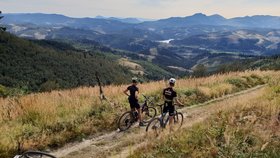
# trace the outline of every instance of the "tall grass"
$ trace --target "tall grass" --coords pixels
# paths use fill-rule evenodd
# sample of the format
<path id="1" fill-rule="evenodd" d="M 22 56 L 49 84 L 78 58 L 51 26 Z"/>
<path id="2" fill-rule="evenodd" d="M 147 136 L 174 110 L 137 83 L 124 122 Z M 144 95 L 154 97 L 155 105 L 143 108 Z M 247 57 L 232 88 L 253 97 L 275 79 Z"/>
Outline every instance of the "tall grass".
<path id="1" fill-rule="evenodd" d="M 115 128 L 115 122 L 120 114 L 128 108 L 127 97 L 121 93 L 128 85 L 112 85 L 104 87 L 104 92 L 107 98 L 111 100 L 114 104 L 103 103 L 98 99 L 99 91 L 98 87 L 84 87 L 68 90 L 32 94 L 16 98 L 0 98 L 0 157 L 9 157 L 18 150 L 37 149 L 43 149 L 47 147 L 57 147 L 62 145 L 69 141 L 74 140 L 81 139 L 91 134 L 114 130 Z M 256 85 L 263 84 L 268 76 L 273 76 L 275 72 L 271 71 L 261 72 L 263 71 L 248 71 L 246 72 L 238 72 L 211 76 L 204 78 L 198 78 L 182 79 L 178 80 L 176 87 L 181 99 L 187 105 L 191 105 L 224 95 L 245 89 Z M 160 99 L 161 91 L 166 85 L 166 81 L 158 81 L 139 85 L 140 92 L 145 94 L 154 96 Z"/>
<path id="2" fill-rule="evenodd" d="M 147 147 L 137 150 L 135 154 L 130 156 L 134 158 L 141 157 L 141 158 L 164 157 L 221 157 L 266 157 L 273 158 L 280 157 L 280 121 L 279 117 L 280 113 L 280 93 L 279 89 L 280 85 L 280 73 L 276 72 L 271 78 L 269 82 L 269 87 L 265 89 L 264 93 L 260 94 L 259 97 L 247 100 L 247 98 L 229 103 L 229 104 L 236 105 L 224 111 L 217 112 L 217 114 L 207 119 L 207 121 L 200 123 L 189 129 L 184 129 L 173 135 L 166 136 L 163 140 L 153 141 Z"/>

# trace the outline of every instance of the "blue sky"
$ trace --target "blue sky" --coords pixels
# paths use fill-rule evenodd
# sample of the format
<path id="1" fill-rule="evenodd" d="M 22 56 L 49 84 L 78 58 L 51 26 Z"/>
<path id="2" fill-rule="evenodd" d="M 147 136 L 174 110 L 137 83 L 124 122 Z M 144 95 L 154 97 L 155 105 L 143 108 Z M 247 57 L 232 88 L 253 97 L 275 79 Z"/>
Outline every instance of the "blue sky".
<path id="1" fill-rule="evenodd" d="M 175 16 L 186 16 L 201 12 L 207 14 L 207 15 L 218 14 L 222 15 L 228 18 L 240 16 L 255 15 L 273 15 L 280 16 L 280 0 L 0 0 L 0 10 L 6 13 L 47 13 L 56 13 L 76 17 L 93 17 L 99 15 L 121 17 L 138 17 L 155 19 L 164 18 Z"/>

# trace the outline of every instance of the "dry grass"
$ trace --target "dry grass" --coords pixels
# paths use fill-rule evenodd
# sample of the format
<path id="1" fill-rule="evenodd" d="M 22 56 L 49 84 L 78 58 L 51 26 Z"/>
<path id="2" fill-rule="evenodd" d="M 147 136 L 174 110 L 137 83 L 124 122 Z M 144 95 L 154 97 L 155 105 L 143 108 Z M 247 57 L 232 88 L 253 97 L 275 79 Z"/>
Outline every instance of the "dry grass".
<path id="1" fill-rule="evenodd" d="M 115 128 L 114 123 L 118 115 L 128 107 L 126 96 L 121 93 L 128 85 L 112 85 L 104 87 L 105 94 L 114 104 L 101 103 L 98 98 L 99 92 L 98 87 L 82 87 L 69 90 L 46 92 L 48 93 L 38 93 L 20 97 L 21 98 L 8 98 L 6 99 L 0 98 L 0 157 L 8 157 L 12 153 L 16 152 L 17 148 L 23 149 L 36 148 L 44 148 L 47 146 L 55 147 L 60 146 L 70 140 L 81 138 L 94 133 L 113 130 Z M 271 76 L 276 72 L 268 71 L 264 72 L 260 71 L 249 71 L 247 72 L 239 72 L 212 76 L 203 78 L 180 79 L 177 83 L 176 88 L 178 92 L 183 93 L 189 88 L 198 89 L 205 96 L 207 96 L 211 99 L 226 94 L 237 91 L 234 86 L 226 81 L 232 78 L 242 78 L 242 76 L 247 76 L 257 75 L 264 79 L 267 76 Z M 140 92 L 148 95 L 159 96 L 162 90 L 166 85 L 166 81 L 158 81 L 139 85 Z M 187 96 L 182 93 L 181 98 L 186 103 L 191 96 Z M 192 101 L 198 99 L 194 97 Z"/>
<path id="2" fill-rule="evenodd" d="M 228 108 L 223 111 L 219 111 L 205 122 L 200 123 L 189 129 L 184 129 L 173 135 L 167 135 L 164 139 L 150 142 L 148 147 L 137 149 L 136 153 L 129 157 L 139 157 L 143 158 L 154 157 L 275 157 L 275 158 L 280 156 L 280 119 L 278 118 L 280 114 L 280 73 L 278 72 L 273 74 L 273 75 L 269 81 L 270 86 L 263 91 L 256 97 L 250 99 L 244 98 L 235 101 L 229 102 L 231 108 Z M 210 94 L 211 89 L 206 92 Z"/>

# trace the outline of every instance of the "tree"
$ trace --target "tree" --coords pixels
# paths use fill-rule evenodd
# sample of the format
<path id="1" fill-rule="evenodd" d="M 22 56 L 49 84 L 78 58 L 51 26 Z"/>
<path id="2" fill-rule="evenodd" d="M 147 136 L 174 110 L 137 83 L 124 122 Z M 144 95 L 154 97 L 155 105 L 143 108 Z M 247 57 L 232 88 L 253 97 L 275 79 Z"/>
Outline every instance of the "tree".
<path id="1" fill-rule="evenodd" d="M 0 31 L 6 31 L 6 28 L 5 27 L 1 27 L 0 25 Z M 0 13 L 0 20 L 5 16 L 1 16 L 2 12 L 1 10 Z"/>

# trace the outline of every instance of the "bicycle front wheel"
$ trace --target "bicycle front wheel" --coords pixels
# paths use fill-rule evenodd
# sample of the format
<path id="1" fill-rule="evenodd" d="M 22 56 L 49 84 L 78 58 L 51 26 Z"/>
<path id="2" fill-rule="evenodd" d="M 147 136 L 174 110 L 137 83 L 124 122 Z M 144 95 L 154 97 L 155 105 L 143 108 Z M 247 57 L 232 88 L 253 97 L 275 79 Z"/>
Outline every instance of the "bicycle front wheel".
<path id="1" fill-rule="evenodd" d="M 144 119 L 142 119 L 144 123 L 148 123 L 149 122 L 154 118 L 155 118 L 157 113 L 155 108 L 153 107 L 149 107 L 147 108 L 143 111 L 142 112 L 142 118 Z"/>
<path id="2" fill-rule="evenodd" d="M 176 112 L 176 114 L 174 116 L 174 127 L 173 127 L 175 131 L 179 130 L 181 127 L 183 123 L 183 118 L 184 120 L 183 115 L 181 112 Z"/>
<path id="3" fill-rule="evenodd" d="M 47 153 L 38 151 L 28 151 L 23 154 L 22 155 L 20 158 L 56 158 L 56 157 Z"/>
<path id="4" fill-rule="evenodd" d="M 131 113 L 131 111 L 128 111 L 126 112 L 122 115 L 118 121 L 118 128 L 121 130 L 119 131 L 124 131 L 130 128 L 133 123 L 134 123 L 134 119 Z"/>
<path id="5" fill-rule="evenodd" d="M 152 134 L 156 136 L 160 135 L 160 134 L 163 130 L 163 128 L 161 124 L 162 124 L 161 121 L 161 119 L 159 118 L 153 118 L 149 123 L 146 128 L 146 132 L 148 132 L 148 134 Z"/>

